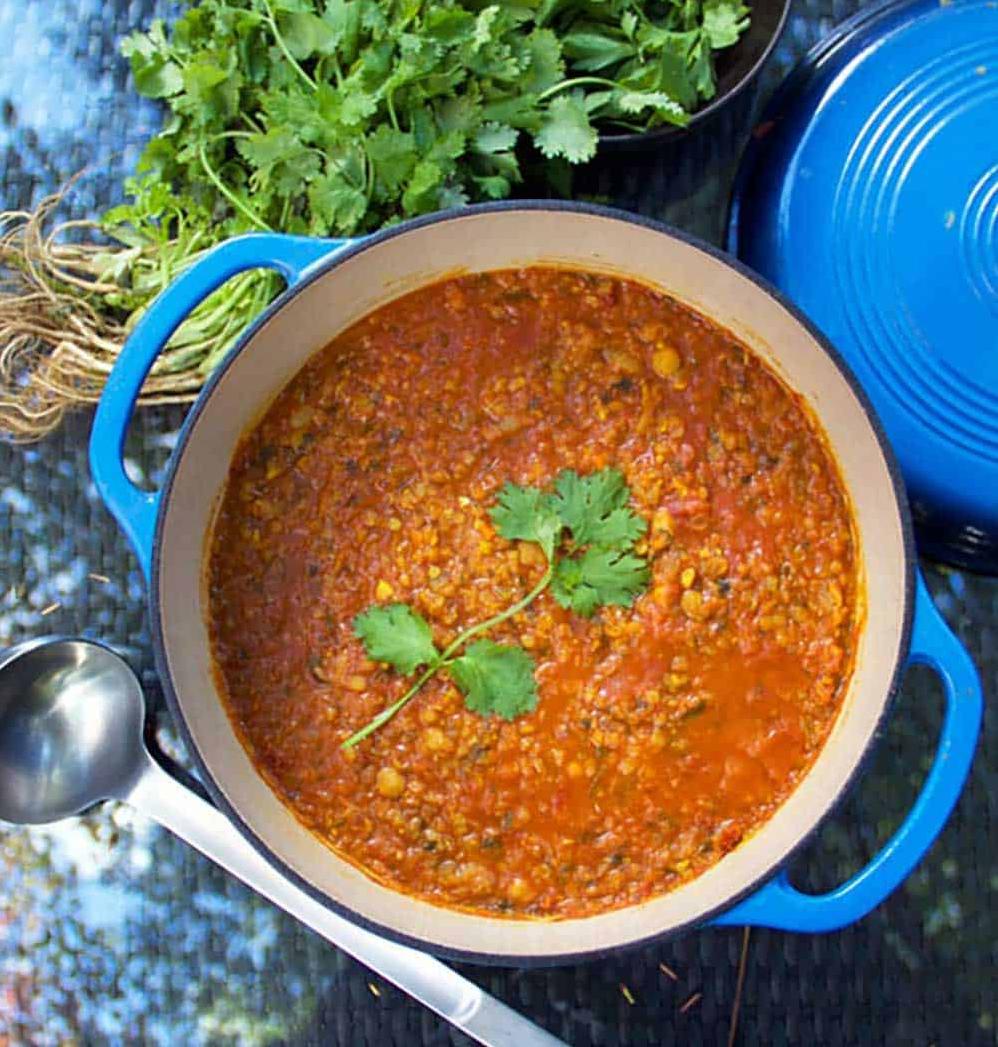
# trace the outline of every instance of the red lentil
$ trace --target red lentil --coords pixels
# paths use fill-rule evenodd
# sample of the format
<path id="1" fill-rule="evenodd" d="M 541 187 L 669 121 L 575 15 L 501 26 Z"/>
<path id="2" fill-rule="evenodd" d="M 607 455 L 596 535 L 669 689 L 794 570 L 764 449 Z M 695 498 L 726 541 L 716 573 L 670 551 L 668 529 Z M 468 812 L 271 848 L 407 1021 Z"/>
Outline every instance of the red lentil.
<path id="1" fill-rule="evenodd" d="M 307 827 L 375 879 L 439 905 L 521 917 L 575 917 L 640 902 L 703 872 L 766 820 L 806 773 L 833 723 L 852 666 L 858 600 L 851 514 L 836 465 L 813 418 L 794 395 L 732 334 L 652 288 L 602 275 L 541 267 L 454 278 L 410 294 L 363 319 L 310 361 L 243 440 L 233 461 L 209 554 L 210 623 L 220 687 L 233 723 L 261 773 Z M 451 682 L 439 675 L 394 719 L 350 752 L 339 745 L 408 686 L 398 674 L 368 660 L 352 629 L 353 616 L 374 602 L 406 601 L 429 620 L 440 648 L 460 629 L 508 606 L 537 582 L 544 568 L 533 547 L 497 537 L 486 512 L 504 481 L 545 487 L 565 467 L 583 474 L 611 465 L 621 468 L 650 531 L 637 548 L 653 567 L 650 588 L 631 608 L 606 608 L 587 621 L 559 607 L 549 593 L 490 635 L 498 642 L 519 643 L 535 657 L 540 698 L 536 712 L 509 723 L 472 714 Z"/>

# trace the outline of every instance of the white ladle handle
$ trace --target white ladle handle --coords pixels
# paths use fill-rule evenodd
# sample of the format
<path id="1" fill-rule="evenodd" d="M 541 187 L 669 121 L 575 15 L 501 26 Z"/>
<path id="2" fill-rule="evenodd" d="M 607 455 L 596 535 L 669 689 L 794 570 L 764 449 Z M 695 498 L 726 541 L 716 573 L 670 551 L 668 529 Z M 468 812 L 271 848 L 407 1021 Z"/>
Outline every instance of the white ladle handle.
<path id="1" fill-rule="evenodd" d="M 225 815 L 163 770 L 150 756 L 144 770 L 128 794 L 118 797 L 140 810 L 317 933 L 487 1047 L 564 1047 L 564 1043 L 488 994 L 443 963 L 419 951 L 389 941 L 335 914 L 285 878 L 247 841 Z"/>

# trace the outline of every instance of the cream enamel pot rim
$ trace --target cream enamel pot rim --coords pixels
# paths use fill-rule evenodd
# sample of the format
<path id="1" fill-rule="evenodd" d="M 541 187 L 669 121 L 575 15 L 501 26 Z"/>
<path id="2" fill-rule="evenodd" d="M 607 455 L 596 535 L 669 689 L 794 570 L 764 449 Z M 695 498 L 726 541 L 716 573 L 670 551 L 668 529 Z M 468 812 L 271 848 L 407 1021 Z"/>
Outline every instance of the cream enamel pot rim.
<path id="1" fill-rule="evenodd" d="M 346 244 L 262 234 L 227 241 L 182 275 L 148 310 L 119 357 L 96 413 L 91 441 L 91 466 L 98 489 L 132 542 L 149 582 L 153 641 L 165 693 L 209 794 L 252 843 L 287 876 L 327 906 L 395 939 L 465 960 L 519 965 L 564 962 L 592 957 L 709 922 L 816 931 L 838 928 L 868 913 L 910 873 L 946 821 L 971 766 L 982 707 L 974 664 L 938 614 L 917 574 L 907 503 L 893 456 L 864 395 L 832 348 L 787 302 L 748 271 L 712 249 L 660 224 L 611 210 L 572 203 L 514 202 L 439 213 Z M 311 354 L 373 308 L 457 270 L 480 271 L 533 263 L 560 264 L 619 274 L 657 286 L 728 328 L 750 345 L 808 402 L 828 434 L 854 504 L 868 608 L 850 688 L 828 742 L 800 786 L 759 831 L 696 880 L 640 905 L 581 919 L 538 921 L 491 918 L 440 908 L 379 885 L 336 855 L 303 827 L 263 781 L 236 737 L 213 684 L 203 604 L 202 567 L 205 543 L 236 442 Z M 843 796 L 879 733 L 904 669 L 911 662 L 929 663 L 943 679 L 947 710 L 935 761 L 916 803 L 895 835 L 866 868 L 829 895 L 807 896 L 792 888 L 782 868 Z M 161 493 L 140 491 L 124 476 L 122 443 L 142 381 L 171 332 L 203 297 L 238 271 L 266 266 L 284 275 L 289 287 L 248 331 L 213 376 L 184 423 Z"/>

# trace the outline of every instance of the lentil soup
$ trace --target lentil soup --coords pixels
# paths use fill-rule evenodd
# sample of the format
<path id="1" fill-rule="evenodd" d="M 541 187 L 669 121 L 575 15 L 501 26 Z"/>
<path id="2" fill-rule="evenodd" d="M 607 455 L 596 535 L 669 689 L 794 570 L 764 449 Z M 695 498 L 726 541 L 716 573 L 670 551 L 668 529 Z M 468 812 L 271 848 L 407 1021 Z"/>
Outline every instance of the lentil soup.
<path id="1" fill-rule="evenodd" d="M 262 775 L 302 822 L 341 856 L 387 886 L 447 907 L 514 917 L 581 917 L 648 900 L 703 872 L 765 822 L 807 772 L 832 727 L 848 684 L 859 625 L 857 557 L 850 506 L 825 438 L 803 403 L 734 335 L 654 288 L 610 276 L 539 266 L 452 278 L 409 294 L 362 319 L 309 361 L 239 444 L 212 534 L 206 568 L 211 638 L 220 692 L 236 731 Z M 424 617 L 441 649 L 465 627 L 504 610 L 534 587 L 546 568 L 538 545 L 500 538 L 488 513 L 505 482 L 545 487 L 565 468 L 585 474 L 611 466 L 622 471 L 647 531 L 634 548 L 651 568 L 650 583 L 631 606 L 604 607 L 588 620 L 560 606 L 548 591 L 489 635 L 528 650 L 536 665 L 537 709 L 512 721 L 471 712 L 453 681 L 438 674 L 391 720 L 352 749 L 341 744 L 408 688 L 410 680 L 367 657 L 353 620 L 373 603 L 404 602 Z"/>

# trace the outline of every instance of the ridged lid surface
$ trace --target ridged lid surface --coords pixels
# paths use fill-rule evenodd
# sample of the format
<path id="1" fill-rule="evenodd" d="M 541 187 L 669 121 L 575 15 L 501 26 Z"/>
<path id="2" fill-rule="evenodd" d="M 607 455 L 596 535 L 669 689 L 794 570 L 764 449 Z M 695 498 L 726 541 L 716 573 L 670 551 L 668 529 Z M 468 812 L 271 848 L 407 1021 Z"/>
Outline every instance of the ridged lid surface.
<path id="1" fill-rule="evenodd" d="M 942 558 L 988 570 L 998 570 L 998 0 L 904 0 L 848 21 L 806 57 L 777 93 L 746 154 L 732 205 L 729 248 L 779 287 L 817 323 L 846 358 L 871 397 L 902 463 L 925 550 Z"/>

